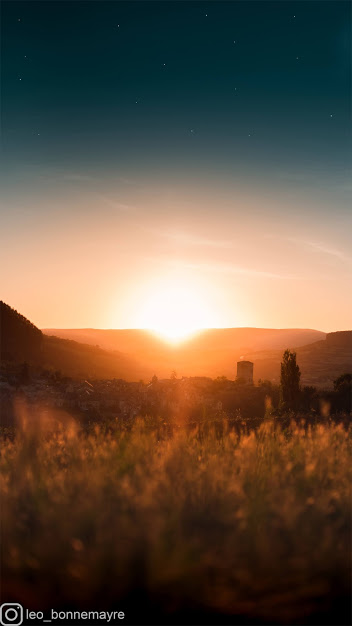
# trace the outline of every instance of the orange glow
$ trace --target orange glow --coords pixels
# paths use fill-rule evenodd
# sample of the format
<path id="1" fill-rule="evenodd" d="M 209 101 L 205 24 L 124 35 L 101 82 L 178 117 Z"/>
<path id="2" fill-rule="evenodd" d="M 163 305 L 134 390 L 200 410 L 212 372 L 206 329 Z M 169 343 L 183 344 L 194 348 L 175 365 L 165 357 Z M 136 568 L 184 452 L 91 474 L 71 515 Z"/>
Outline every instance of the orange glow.
<path id="1" fill-rule="evenodd" d="M 217 317 L 205 294 L 200 287 L 174 280 L 168 284 L 167 280 L 154 286 L 141 307 L 137 322 L 138 327 L 149 329 L 171 343 L 178 343 L 188 338 L 198 331 L 204 328 L 217 326 Z"/>
<path id="2" fill-rule="evenodd" d="M 155 183 L 133 188 L 131 184 L 121 196 L 114 182 L 97 183 L 98 194 L 89 194 L 83 180 L 81 191 L 78 181 L 75 193 L 68 187 L 64 205 L 56 183 L 47 190 L 38 183 L 34 196 L 19 190 L 15 205 L 24 209 L 9 211 L 2 227 L 3 244 L 0 248 L 0 265 L 6 268 L 1 280 L 1 298 L 24 315 L 40 328 L 149 328 L 171 341 L 180 341 L 203 327 L 315 328 L 325 331 L 343 330 L 350 327 L 352 292 L 346 288 L 350 281 L 352 261 L 348 245 L 348 229 L 341 230 L 332 215 L 320 224 L 315 220 L 322 206 L 313 197 L 297 194 L 292 201 L 281 195 L 280 189 L 264 195 L 240 185 L 220 188 L 211 182 L 196 186 L 184 182 L 170 199 L 168 188 Z M 305 203 L 312 213 L 296 218 L 296 209 Z M 115 206 L 105 199 L 116 198 Z"/>

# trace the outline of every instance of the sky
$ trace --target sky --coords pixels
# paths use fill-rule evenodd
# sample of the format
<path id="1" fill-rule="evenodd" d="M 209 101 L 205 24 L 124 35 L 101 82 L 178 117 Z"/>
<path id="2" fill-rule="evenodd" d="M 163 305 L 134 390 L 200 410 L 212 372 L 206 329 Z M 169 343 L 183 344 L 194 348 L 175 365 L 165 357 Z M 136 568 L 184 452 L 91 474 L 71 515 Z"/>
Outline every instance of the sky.
<path id="1" fill-rule="evenodd" d="M 352 292 L 351 201 L 351 3 L 342 1 L 117 2 L 113 1 L 11 2 L 1 2 L 1 199 L 0 264 L 1 298 L 41 328 L 55 328 L 213 327 L 251 326 L 277 328 L 315 328 L 326 332 L 351 328 Z"/>

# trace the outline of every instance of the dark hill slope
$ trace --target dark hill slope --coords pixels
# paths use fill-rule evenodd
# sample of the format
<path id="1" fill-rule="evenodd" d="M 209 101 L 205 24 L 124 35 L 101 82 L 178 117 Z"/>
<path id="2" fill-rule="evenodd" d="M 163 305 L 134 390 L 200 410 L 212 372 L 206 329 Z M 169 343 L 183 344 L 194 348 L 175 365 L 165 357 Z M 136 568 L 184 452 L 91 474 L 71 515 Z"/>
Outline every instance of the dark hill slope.
<path id="1" fill-rule="evenodd" d="M 98 347 L 52 336 L 46 336 L 43 344 L 43 348 L 41 358 L 41 364 L 45 367 L 54 367 L 59 370 L 67 376 L 83 378 L 118 378 L 130 381 L 134 381 L 142 379 L 149 380 L 153 374 L 153 372 L 130 357 L 115 351 L 115 352 L 106 351 Z"/>
<path id="2" fill-rule="evenodd" d="M 15 310 L 2 301 L 0 301 L 0 355 L 1 361 L 5 361 L 9 360 L 16 361 L 23 361 L 38 357 L 42 348 L 44 336 L 42 332 L 26 318 Z"/>
<path id="3" fill-rule="evenodd" d="M 312 385 L 320 387 L 332 387 L 333 381 L 339 376 L 344 373 L 352 373 L 352 331 L 340 331 L 327 334 L 325 340 L 299 347 L 296 349 L 297 355 L 297 360 L 302 374 L 301 381 L 303 385 Z M 272 380 L 279 381 L 280 375 L 280 365 L 282 357 L 282 350 L 267 350 L 265 351 L 251 352 L 245 353 L 245 358 L 254 362 L 255 374 L 256 378 L 266 378 Z"/>
<path id="4" fill-rule="evenodd" d="M 138 380 L 152 375 L 148 368 L 141 365 L 134 359 L 118 352 L 106 351 L 98 347 L 56 337 L 45 335 L 27 319 L 2 301 L 0 307 L 0 329 L 1 367 L 6 368 L 7 364 L 18 364 L 27 361 L 31 366 L 59 370 L 65 375 L 73 377 L 122 378 L 128 380 Z"/>

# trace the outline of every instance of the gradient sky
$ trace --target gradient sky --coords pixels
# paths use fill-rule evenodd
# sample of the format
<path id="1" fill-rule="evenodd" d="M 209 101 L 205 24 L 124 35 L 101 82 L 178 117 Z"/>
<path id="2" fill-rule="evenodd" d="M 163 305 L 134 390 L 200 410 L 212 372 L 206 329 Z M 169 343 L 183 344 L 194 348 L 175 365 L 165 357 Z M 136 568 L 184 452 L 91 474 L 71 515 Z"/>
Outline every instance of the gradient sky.
<path id="1" fill-rule="evenodd" d="M 0 262 L 1 298 L 41 327 L 132 327 L 148 325 L 156 306 L 161 316 L 175 297 L 184 300 L 180 313 L 202 326 L 309 327 L 327 331 L 351 328 L 352 293 L 351 212 L 351 3 L 342 1 L 256 2 L 5 2 L 1 3 L 2 54 L 1 81 L 2 137 Z"/>

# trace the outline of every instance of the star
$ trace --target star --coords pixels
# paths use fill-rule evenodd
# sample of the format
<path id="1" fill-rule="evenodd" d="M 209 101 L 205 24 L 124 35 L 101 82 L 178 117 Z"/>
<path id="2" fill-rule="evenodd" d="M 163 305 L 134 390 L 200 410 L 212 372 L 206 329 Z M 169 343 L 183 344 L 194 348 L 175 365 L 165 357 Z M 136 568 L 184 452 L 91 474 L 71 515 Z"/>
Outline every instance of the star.
<path id="1" fill-rule="evenodd" d="M 194 134 L 195 132 L 194 128 L 193 130 L 192 128 L 190 131 L 191 134 Z"/>
<path id="2" fill-rule="evenodd" d="M 205 17 L 208 17 L 208 14 L 205 14 Z"/>
<path id="3" fill-rule="evenodd" d="M 234 39 L 233 43 L 236 44 L 236 41 Z"/>
<path id="4" fill-rule="evenodd" d="M 21 20 L 22 19 L 18 18 L 18 22 L 21 22 Z"/>
<path id="5" fill-rule="evenodd" d="M 333 114 L 330 114 L 330 118 L 333 118 Z"/>
<path id="6" fill-rule="evenodd" d="M 22 81 L 22 78 L 19 78 L 19 81 Z"/>

